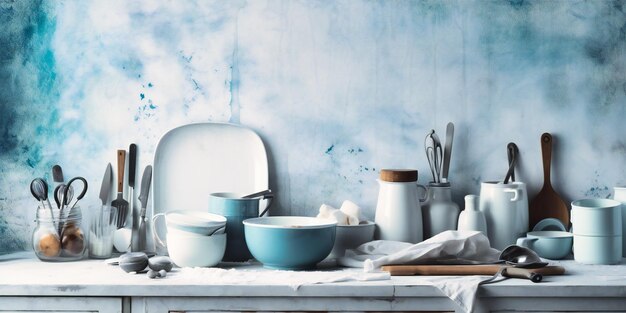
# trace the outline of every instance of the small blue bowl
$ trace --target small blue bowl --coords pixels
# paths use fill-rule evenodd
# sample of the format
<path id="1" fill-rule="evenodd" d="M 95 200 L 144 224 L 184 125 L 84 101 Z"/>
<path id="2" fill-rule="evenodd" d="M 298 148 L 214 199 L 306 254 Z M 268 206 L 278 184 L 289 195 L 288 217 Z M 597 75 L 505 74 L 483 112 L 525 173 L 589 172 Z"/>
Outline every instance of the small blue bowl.
<path id="1" fill-rule="evenodd" d="M 286 270 L 302 270 L 315 268 L 316 264 L 326 258 L 330 253 L 334 244 L 336 232 L 336 222 L 330 220 L 308 217 L 275 216 L 277 217 L 262 217 L 243 220 L 246 243 L 253 256 L 267 268 Z"/>

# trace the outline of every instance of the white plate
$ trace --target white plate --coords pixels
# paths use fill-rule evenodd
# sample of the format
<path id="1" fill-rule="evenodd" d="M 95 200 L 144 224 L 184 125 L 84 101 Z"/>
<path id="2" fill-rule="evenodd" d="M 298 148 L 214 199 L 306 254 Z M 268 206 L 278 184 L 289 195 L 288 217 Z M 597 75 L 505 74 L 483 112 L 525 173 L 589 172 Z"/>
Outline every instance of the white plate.
<path id="1" fill-rule="evenodd" d="M 198 123 L 181 126 L 165 133 L 160 140 L 155 151 L 153 177 L 153 215 L 175 210 L 208 211 L 208 198 L 210 193 L 219 192 L 232 192 L 246 194 L 268 189 L 268 165 L 266 152 L 263 142 L 255 132 L 247 128 L 231 124 L 219 123 Z M 158 223 L 155 230 L 161 235 L 165 234 L 164 223 Z"/>

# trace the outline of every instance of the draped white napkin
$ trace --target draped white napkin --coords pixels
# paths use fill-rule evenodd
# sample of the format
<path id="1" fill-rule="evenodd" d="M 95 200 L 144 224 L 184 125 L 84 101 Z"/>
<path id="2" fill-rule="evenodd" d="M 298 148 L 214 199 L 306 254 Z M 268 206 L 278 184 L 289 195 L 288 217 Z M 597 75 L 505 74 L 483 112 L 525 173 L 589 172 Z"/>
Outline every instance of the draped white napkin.
<path id="1" fill-rule="evenodd" d="M 471 264 L 492 263 L 497 261 L 500 254 L 499 250 L 491 248 L 487 237 L 479 231 L 445 231 L 422 242 L 415 244 L 394 241 L 380 240 L 366 243 L 355 249 L 346 251 L 346 255 L 338 260 L 338 264 L 349 267 L 361 267 L 366 272 L 372 272 L 384 265 L 421 264 Z M 489 278 L 485 276 L 462 276 L 460 277 L 431 277 L 425 278 L 457 304 L 466 312 L 472 312 L 475 305 L 476 295 L 480 282 Z"/>

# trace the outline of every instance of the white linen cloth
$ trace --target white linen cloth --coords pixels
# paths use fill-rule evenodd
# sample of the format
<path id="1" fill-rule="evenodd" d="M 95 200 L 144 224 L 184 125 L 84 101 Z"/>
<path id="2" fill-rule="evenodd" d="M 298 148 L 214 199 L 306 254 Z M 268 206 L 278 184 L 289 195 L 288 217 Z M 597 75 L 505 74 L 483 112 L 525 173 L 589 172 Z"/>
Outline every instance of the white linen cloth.
<path id="1" fill-rule="evenodd" d="M 338 260 L 338 264 L 349 267 L 362 267 L 365 272 L 372 272 L 384 265 L 425 264 L 471 264 L 492 263 L 497 261 L 500 254 L 499 250 L 491 248 L 487 237 L 479 231 L 445 231 L 422 242 L 415 244 L 393 241 L 379 240 L 366 243 L 352 250 L 347 250 L 345 256 Z M 462 276 L 460 277 L 431 277 L 425 278 L 462 308 L 466 312 L 472 312 L 475 305 L 476 293 L 480 282 L 489 278 L 488 276 Z"/>
<path id="2" fill-rule="evenodd" d="M 301 285 L 343 282 L 350 281 L 366 281 L 389 280 L 391 275 L 387 272 L 366 273 L 360 270 L 351 269 L 347 269 L 323 271 L 300 271 L 270 270 L 261 268 L 251 269 L 247 269 L 235 268 L 231 269 L 213 268 L 181 268 L 166 277 L 172 281 L 179 281 L 187 283 L 195 283 L 204 284 L 208 283 L 215 284 L 246 284 L 262 282 L 263 284 L 278 285 L 286 285 L 296 291 Z"/>

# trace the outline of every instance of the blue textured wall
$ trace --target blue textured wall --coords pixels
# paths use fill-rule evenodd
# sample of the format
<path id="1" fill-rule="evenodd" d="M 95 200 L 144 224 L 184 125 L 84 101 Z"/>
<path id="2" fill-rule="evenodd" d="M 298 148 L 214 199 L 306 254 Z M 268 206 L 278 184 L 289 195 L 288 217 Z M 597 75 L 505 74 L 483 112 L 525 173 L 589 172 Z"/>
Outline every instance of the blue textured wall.
<path id="1" fill-rule="evenodd" d="M 433 127 L 443 135 L 447 121 L 455 122 L 457 130 L 451 172 L 455 198 L 460 204 L 463 194 L 478 192 L 480 180 L 502 179 L 506 170 L 506 143 L 514 140 L 522 150 L 518 178 L 528 183 L 531 196 L 542 186 L 539 136 L 546 130 L 555 136 L 553 185 L 567 200 L 591 196 L 607 197 L 613 185 L 626 185 L 626 1 L 260 1 L 0 1 L 0 248 L 0 252 L 27 248 L 36 204 L 27 190 L 31 178 L 48 174 L 54 163 L 63 165 L 68 175 L 85 175 L 94 186 L 86 201 L 97 203 L 97 186 L 106 162 L 114 162 L 115 150 L 135 141 L 141 147 L 141 166 L 149 163 L 161 133 L 188 122 L 213 121 L 240 123 L 257 131 L 265 141 L 271 158 L 271 185 L 279 194 L 280 213 L 314 215 L 321 202 L 338 205 L 345 199 L 355 200 L 373 218 L 378 187 L 375 180 L 380 167 L 412 167 L 420 169 L 420 181 L 426 183 L 430 176 L 423 150 L 424 135 Z"/>

